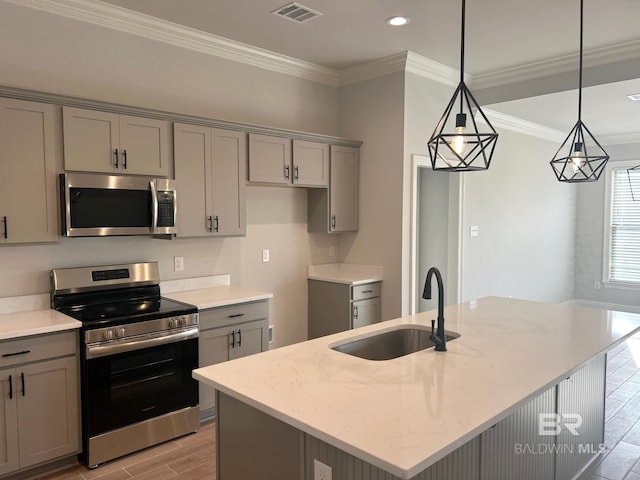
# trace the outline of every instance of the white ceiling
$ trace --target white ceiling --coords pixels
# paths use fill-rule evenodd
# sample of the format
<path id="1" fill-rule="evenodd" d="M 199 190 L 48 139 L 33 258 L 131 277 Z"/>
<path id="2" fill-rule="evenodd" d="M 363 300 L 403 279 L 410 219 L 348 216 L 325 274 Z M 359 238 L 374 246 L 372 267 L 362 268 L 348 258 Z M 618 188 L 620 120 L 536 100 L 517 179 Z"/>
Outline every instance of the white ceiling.
<path id="1" fill-rule="evenodd" d="M 103 0 L 109 3 L 203 31 L 331 68 L 340 69 L 408 50 L 454 68 L 459 68 L 460 1 L 450 0 L 300 0 L 296 2 L 324 14 L 300 25 L 269 13 L 290 2 L 286 0 Z M 467 5 L 467 47 L 466 70 L 471 74 L 489 72 L 504 68 L 574 53 L 578 50 L 579 18 L 579 0 L 468 0 Z M 585 5 L 585 50 L 639 40 L 640 1 L 636 0 L 586 0 Z M 406 27 L 390 27 L 384 20 L 392 15 L 406 15 L 412 20 Z"/>
<path id="2" fill-rule="evenodd" d="M 202 31 L 327 67 L 339 70 L 404 51 L 410 51 L 454 68 L 459 68 L 460 28 L 460 1 L 442 0 L 303 0 L 296 2 L 324 14 L 300 25 L 270 13 L 290 1 L 280 0 L 102 0 L 108 3 Z M 467 18 L 465 72 L 473 74 L 483 74 L 578 53 L 579 0 L 467 0 Z M 583 119 L 595 136 L 637 132 L 640 128 L 640 102 L 631 102 L 624 96 L 640 92 L 640 82 L 635 80 L 588 88 L 584 90 Z M 640 44 L 640 0 L 585 0 L 584 51 L 628 43 Z M 577 120 L 577 92 L 563 92 L 490 106 L 494 110 L 567 132 Z M 385 19 L 394 15 L 405 15 L 412 19 L 406 27 L 387 26 Z"/>

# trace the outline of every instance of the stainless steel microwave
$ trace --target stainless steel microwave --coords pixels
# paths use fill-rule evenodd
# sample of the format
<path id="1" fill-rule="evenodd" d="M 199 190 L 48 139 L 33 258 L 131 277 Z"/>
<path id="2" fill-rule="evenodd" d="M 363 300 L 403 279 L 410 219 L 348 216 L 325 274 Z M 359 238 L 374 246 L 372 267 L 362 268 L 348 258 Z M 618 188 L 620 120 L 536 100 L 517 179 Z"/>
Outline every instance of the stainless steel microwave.
<path id="1" fill-rule="evenodd" d="M 70 237 L 142 235 L 164 235 L 176 233 L 176 192 L 173 180 L 146 177 L 75 173 L 65 173 L 60 175 L 61 217 L 62 235 Z"/>

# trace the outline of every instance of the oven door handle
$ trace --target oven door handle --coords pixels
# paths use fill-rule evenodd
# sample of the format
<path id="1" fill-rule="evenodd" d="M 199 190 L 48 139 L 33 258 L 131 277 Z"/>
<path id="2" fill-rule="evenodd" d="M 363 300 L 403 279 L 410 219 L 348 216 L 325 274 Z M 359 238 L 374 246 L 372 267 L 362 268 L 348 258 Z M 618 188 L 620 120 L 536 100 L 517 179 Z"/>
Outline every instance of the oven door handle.
<path id="1" fill-rule="evenodd" d="M 198 327 L 176 332 L 167 332 L 160 334 L 153 334 L 137 337 L 134 339 L 124 341 L 120 341 L 104 345 L 86 345 L 86 358 L 90 359 L 132 351 L 155 346 L 173 343 L 199 337 L 199 332 Z"/>

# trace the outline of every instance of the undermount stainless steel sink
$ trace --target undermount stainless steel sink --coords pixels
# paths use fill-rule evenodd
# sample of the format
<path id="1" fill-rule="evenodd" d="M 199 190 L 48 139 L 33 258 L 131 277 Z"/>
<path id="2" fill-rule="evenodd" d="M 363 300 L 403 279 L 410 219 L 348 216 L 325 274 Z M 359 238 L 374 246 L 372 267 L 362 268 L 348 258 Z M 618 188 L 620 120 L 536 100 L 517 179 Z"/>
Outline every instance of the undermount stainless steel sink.
<path id="1" fill-rule="evenodd" d="M 436 345 L 429 339 L 431 332 L 429 329 L 425 329 L 413 327 L 400 328 L 331 347 L 334 350 L 361 358 L 372 360 L 387 360 L 399 357 L 422 350 L 434 347 Z M 448 342 L 461 336 L 457 332 L 446 332 L 446 341 Z"/>

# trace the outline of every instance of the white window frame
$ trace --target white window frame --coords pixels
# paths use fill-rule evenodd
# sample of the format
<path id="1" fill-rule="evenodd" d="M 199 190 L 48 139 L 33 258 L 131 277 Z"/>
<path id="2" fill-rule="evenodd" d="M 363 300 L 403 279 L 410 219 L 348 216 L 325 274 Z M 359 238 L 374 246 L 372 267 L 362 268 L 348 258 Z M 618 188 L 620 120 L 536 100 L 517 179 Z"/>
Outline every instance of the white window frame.
<path id="1" fill-rule="evenodd" d="M 605 198 L 603 226 L 604 236 L 603 240 L 602 285 L 607 288 L 614 288 L 626 290 L 636 290 L 640 291 L 640 282 L 625 282 L 615 281 L 610 279 L 611 263 L 611 247 L 612 219 L 612 188 L 613 174 L 614 170 L 626 170 L 629 168 L 634 167 L 640 164 L 640 160 L 621 161 L 609 162 L 606 168 L 605 175 Z"/>

